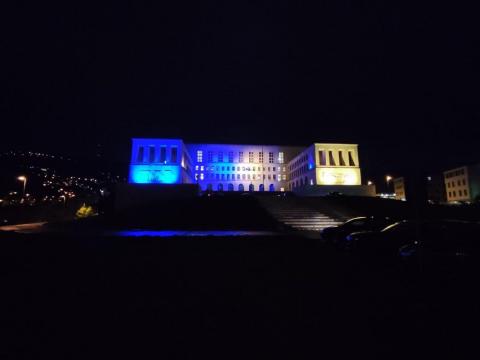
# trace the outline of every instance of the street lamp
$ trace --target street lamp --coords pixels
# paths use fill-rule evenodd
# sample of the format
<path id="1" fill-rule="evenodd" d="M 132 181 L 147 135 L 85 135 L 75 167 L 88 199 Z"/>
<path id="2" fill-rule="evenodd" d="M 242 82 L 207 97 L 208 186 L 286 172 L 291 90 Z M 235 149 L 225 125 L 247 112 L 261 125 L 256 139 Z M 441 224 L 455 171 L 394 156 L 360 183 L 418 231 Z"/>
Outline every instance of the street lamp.
<path id="1" fill-rule="evenodd" d="M 23 197 L 25 197 L 25 193 L 26 187 L 27 177 L 25 176 L 20 176 L 16 178 L 18 179 L 16 180 L 23 181 Z"/>
<path id="2" fill-rule="evenodd" d="M 393 179 L 393 177 L 389 175 L 386 175 L 385 180 L 386 178 L 387 189 L 387 193 L 389 189 L 389 184 Z"/>
<path id="3" fill-rule="evenodd" d="M 373 184 L 373 182 L 369 180 L 367 183 L 368 186 L 372 186 Z"/>

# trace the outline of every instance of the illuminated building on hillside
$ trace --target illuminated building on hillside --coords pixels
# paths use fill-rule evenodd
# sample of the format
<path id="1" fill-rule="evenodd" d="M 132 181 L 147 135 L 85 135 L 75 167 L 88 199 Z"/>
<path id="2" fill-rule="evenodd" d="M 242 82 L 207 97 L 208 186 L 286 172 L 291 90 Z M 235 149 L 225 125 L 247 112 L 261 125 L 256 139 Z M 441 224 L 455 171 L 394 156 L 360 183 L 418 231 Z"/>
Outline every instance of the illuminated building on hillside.
<path id="1" fill-rule="evenodd" d="M 133 139 L 129 179 L 129 183 L 192 184 L 197 183 L 201 190 L 224 191 L 289 191 L 313 185 L 324 185 L 345 186 L 362 185 L 357 146 L 353 144 L 332 144 L 316 143 L 306 148 L 288 146 L 256 145 L 204 144 L 185 144 L 179 139 Z"/>

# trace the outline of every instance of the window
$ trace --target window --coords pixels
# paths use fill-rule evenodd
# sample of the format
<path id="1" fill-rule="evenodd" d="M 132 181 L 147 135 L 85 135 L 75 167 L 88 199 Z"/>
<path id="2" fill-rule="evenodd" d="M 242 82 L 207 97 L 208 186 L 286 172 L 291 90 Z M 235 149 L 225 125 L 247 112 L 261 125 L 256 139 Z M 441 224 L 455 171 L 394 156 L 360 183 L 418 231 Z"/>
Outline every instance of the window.
<path id="1" fill-rule="evenodd" d="M 345 162 L 343 158 L 343 151 L 340 150 L 339 153 L 339 165 L 342 166 L 346 166 Z"/>
<path id="2" fill-rule="evenodd" d="M 276 170 L 276 167 L 273 167 L 273 172 L 277 171 Z"/>
<path id="3" fill-rule="evenodd" d="M 274 163 L 274 154 L 273 152 L 269 152 L 269 163 Z"/>
<path id="4" fill-rule="evenodd" d="M 320 166 L 326 166 L 326 160 L 325 151 L 321 150 L 318 153 L 319 158 Z"/>
<path id="5" fill-rule="evenodd" d="M 216 174 L 215 175 L 216 180 L 219 180 L 219 174 L 218 173 Z"/>
<path id="6" fill-rule="evenodd" d="M 233 163 L 234 160 L 233 153 L 231 150 L 229 153 L 228 151 L 228 161 L 229 163 Z"/>
<path id="7" fill-rule="evenodd" d="M 172 147 L 171 150 L 171 163 L 177 163 L 178 153 L 178 148 L 176 147 Z"/>
<path id="8" fill-rule="evenodd" d="M 151 163 L 155 162 L 155 147 L 153 146 L 149 146 L 149 162 Z"/>
<path id="9" fill-rule="evenodd" d="M 223 152 L 218 152 L 218 154 L 217 161 L 219 162 L 223 162 L 224 158 L 223 160 Z"/>
<path id="10" fill-rule="evenodd" d="M 244 153 L 243 152 L 239 152 L 239 162 L 242 163 L 243 163 L 243 159 L 244 161 L 243 157 Z"/>
<path id="11" fill-rule="evenodd" d="M 273 174 L 273 180 L 276 180 L 276 174 Z"/>
<path id="12" fill-rule="evenodd" d="M 350 151 L 348 152 L 349 162 L 349 166 L 356 166 L 354 161 L 352 152 Z"/>
<path id="13" fill-rule="evenodd" d="M 259 163 L 263 163 L 264 159 L 263 161 L 263 158 L 264 153 L 263 152 L 259 152 Z"/>
<path id="14" fill-rule="evenodd" d="M 144 162 L 144 148 L 145 147 L 141 146 L 138 148 L 137 157 L 137 162 Z"/>
<path id="15" fill-rule="evenodd" d="M 453 191 L 453 196 L 456 197 L 456 191 Z"/>
<path id="16" fill-rule="evenodd" d="M 240 180 L 240 174 L 237 174 L 237 180 Z"/>
<path id="17" fill-rule="evenodd" d="M 461 185 L 461 181 L 459 179 L 457 182 L 458 187 L 459 186 Z"/>
<path id="18" fill-rule="evenodd" d="M 166 147 L 162 146 L 160 149 L 160 160 L 158 160 L 162 163 L 165 163 L 166 161 Z"/>
<path id="19" fill-rule="evenodd" d="M 253 163 L 254 161 L 254 154 L 253 152 L 249 152 L 249 163 Z"/>
<path id="20" fill-rule="evenodd" d="M 199 150 L 197 152 L 197 161 L 198 163 L 202 163 L 203 161 L 203 151 Z"/>
<path id="21" fill-rule="evenodd" d="M 222 168 L 222 171 L 225 171 L 225 166 L 222 166 L 221 170 Z"/>
<path id="22" fill-rule="evenodd" d="M 242 174 L 242 179 L 245 180 L 246 178 L 246 174 Z"/>
<path id="23" fill-rule="evenodd" d="M 207 160 L 209 163 L 213 162 L 213 153 L 212 151 L 208 151 L 207 156 Z"/>
<path id="24" fill-rule="evenodd" d="M 200 175 L 200 180 L 204 180 L 204 175 L 202 172 Z"/>
<path id="25" fill-rule="evenodd" d="M 244 187 L 243 184 L 239 184 L 238 188 L 238 192 L 239 191 L 243 192 L 244 191 Z"/>
<path id="26" fill-rule="evenodd" d="M 468 196 L 468 193 L 466 189 L 464 191 L 464 196 Z"/>
<path id="27" fill-rule="evenodd" d="M 279 152 L 279 157 L 278 157 L 280 165 L 281 164 L 285 163 L 284 162 L 284 152 Z"/>
<path id="28" fill-rule="evenodd" d="M 466 180 L 464 178 L 462 182 L 463 182 L 463 185 L 466 185 Z"/>
<path id="29" fill-rule="evenodd" d="M 223 184 L 219 183 L 217 187 L 218 191 L 223 191 Z"/>
<path id="30" fill-rule="evenodd" d="M 329 165 L 332 166 L 336 166 L 335 160 L 334 158 L 333 151 L 329 151 Z"/>
<path id="31" fill-rule="evenodd" d="M 228 186 L 228 191 L 234 191 L 234 187 L 232 183 L 229 183 Z"/>

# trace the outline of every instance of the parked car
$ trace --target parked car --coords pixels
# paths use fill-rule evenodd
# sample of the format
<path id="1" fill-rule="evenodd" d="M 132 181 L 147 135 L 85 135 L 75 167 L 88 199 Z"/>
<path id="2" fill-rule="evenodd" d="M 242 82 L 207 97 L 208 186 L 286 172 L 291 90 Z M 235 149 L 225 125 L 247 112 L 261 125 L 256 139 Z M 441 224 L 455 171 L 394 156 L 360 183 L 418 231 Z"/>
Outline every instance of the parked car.
<path id="1" fill-rule="evenodd" d="M 322 239 L 329 243 L 340 246 L 346 236 L 347 236 L 354 232 L 367 231 L 378 231 L 395 222 L 391 218 L 387 217 L 370 216 L 368 217 L 357 217 L 350 219 L 342 224 L 337 226 L 325 228 L 321 233 Z"/>
<path id="2" fill-rule="evenodd" d="M 434 272 L 438 274 L 456 272 L 460 270 L 467 270 L 478 269 L 480 254 L 480 223 L 456 221 L 443 221 L 436 223 L 437 229 L 435 236 L 425 236 L 417 240 L 408 243 L 399 249 L 399 254 L 402 259 L 410 263 L 411 266 L 417 266 L 423 270 Z"/>
<path id="3" fill-rule="evenodd" d="M 464 222 L 443 220 L 437 220 L 435 221 L 424 221 L 420 222 L 412 221 L 402 221 L 388 226 L 379 232 L 363 232 L 353 233 L 346 237 L 345 246 L 346 249 L 364 252 L 398 255 L 401 247 L 406 255 L 408 250 L 413 251 L 412 245 L 425 244 L 434 244 L 434 248 L 447 247 L 450 242 L 455 241 L 466 249 L 466 243 L 470 244 L 469 253 L 477 246 L 478 242 L 475 241 L 479 232 L 478 224 L 469 224 Z M 410 248 L 402 248 L 406 245 L 410 245 Z"/>
<path id="4" fill-rule="evenodd" d="M 355 232 L 348 235 L 343 243 L 343 248 L 350 251 L 363 252 L 367 252 L 373 254 L 383 254 L 396 255 L 400 247 L 414 241 L 423 233 L 425 233 L 425 224 L 405 220 L 397 222 L 386 227 L 380 231 L 371 231 Z"/>

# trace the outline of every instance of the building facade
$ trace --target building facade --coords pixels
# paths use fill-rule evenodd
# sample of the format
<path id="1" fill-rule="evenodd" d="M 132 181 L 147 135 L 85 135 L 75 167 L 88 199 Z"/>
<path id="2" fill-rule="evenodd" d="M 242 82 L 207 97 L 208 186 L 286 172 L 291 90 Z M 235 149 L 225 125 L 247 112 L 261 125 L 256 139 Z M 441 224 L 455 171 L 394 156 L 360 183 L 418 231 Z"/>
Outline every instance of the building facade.
<path id="1" fill-rule="evenodd" d="M 396 200 L 399 200 L 406 201 L 406 193 L 405 180 L 402 176 L 398 178 L 394 178 L 393 181 L 395 197 Z"/>
<path id="2" fill-rule="evenodd" d="M 168 184 L 197 183 L 201 190 L 222 191 L 289 191 L 312 185 L 361 185 L 361 176 L 358 153 L 358 146 L 354 144 L 330 144 L 316 143 L 306 148 L 288 146 L 256 145 L 204 144 L 185 144 L 179 139 L 133 139 L 129 183 L 164 183 Z"/>
<path id="3" fill-rule="evenodd" d="M 449 170 L 444 172 L 444 178 L 447 202 L 451 203 L 462 202 L 472 202 L 478 199 L 480 195 L 480 165 L 474 165 L 470 166 L 465 166 Z"/>

